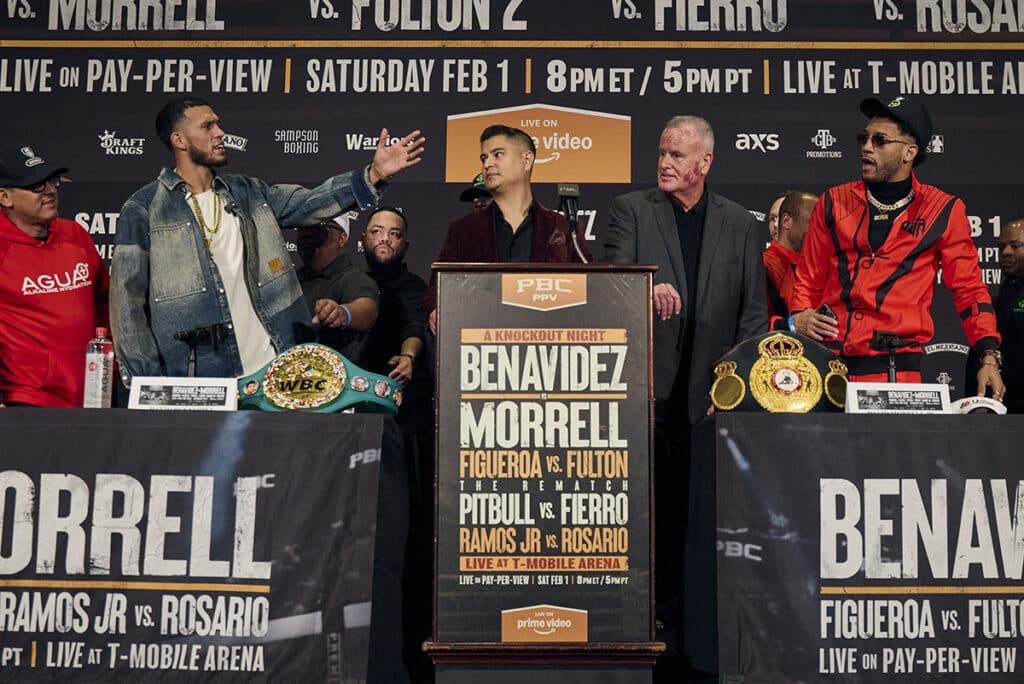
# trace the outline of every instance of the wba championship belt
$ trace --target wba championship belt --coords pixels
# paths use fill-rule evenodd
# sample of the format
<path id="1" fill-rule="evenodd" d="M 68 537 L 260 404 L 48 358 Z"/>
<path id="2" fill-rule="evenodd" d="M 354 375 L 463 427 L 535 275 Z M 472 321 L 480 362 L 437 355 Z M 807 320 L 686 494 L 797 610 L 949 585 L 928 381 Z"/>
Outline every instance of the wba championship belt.
<path id="1" fill-rule="evenodd" d="M 788 332 L 771 332 L 744 341 L 720 358 L 713 370 L 715 378 L 711 390 L 712 401 L 717 410 L 767 411 L 785 413 L 804 413 L 812 411 L 840 411 L 844 408 L 847 382 L 847 367 L 829 349 L 805 336 Z"/>
<path id="2" fill-rule="evenodd" d="M 363 370 L 334 350 L 319 344 L 309 343 L 294 346 L 277 356 L 261 370 L 238 380 L 239 408 L 272 411 L 299 410 L 310 412 L 333 413 L 353 406 L 362 412 L 387 412 L 395 416 L 402 401 L 402 388 L 394 379 Z"/>

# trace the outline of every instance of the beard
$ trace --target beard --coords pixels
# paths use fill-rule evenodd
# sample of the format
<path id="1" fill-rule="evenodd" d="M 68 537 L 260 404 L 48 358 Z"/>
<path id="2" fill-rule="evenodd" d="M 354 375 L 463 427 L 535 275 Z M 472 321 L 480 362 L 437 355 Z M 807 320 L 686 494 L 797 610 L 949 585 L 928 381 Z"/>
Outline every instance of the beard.
<path id="1" fill-rule="evenodd" d="M 197 165 L 212 168 L 220 167 L 226 165 L 228 160 L 226 155 L 222 158 L 218 160 L 214 160 L 211 154 L 202 151 L 190 144 L 188 151 L 189 157 L 192 162 Z"/>
<path id="2" fill-rule="evenodd" d="M 374 250 L 364 250 L 364 256 L 368 265 L 372 268 L 376 268 L 398 264 L 402 262 L 406 251 L 404 250 L 393 250 L 390 256 L 383 258 L 378 257 Z"/>
<path id="3" fill-rule="evenodd" d="M 892 182 L 892 179 L 900 172 L 902 165 L 898 159 L 880 159 L 876 157 L 874 160 L 874 165 L 867 174 L 862 172 L 862 180 L 868 183 L 881 183 Z"/>

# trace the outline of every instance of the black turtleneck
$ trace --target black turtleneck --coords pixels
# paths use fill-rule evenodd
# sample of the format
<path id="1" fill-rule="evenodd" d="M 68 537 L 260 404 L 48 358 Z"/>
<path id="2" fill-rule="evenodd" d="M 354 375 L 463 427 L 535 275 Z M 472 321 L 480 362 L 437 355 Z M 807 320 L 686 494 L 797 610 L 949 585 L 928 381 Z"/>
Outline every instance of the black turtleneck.
<path id="1" fill-rule="evenodd" d="M 895 218 L 904 211 L 905 207 L 895 211 L 888 212 L 888 218 L 880 220 L 876 218 L 880 212 L 869 202 L 869 225 L 868 238 L 873 252 L 878 252 L 885 241 L 890 232 Z M 876 200 L 883 204 L 892 204 L 907 196 L 911 191 L 913 178 L 909 177 L 903 181 L 893 182 L 880 182 L 866 184 L 867 189 Z"/>

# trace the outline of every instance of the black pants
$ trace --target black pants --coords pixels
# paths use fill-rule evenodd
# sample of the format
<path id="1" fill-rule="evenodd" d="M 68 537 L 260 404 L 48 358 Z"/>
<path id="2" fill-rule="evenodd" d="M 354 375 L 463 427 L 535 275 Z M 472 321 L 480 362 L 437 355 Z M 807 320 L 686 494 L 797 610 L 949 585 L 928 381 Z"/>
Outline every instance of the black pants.
<path id="1" fill-rule="evenodd" d="M 675 612 L 682 598 L 683 556 L 689 488 L 690 448 L 690 426 L 686 415 L 675 401 L 656 401 L 655 416 L 654 462 L 655 480 L 655 551 L 656 555 L 655 574 L 656 605 L 659 611 L 659 618 L 676 621 Z"/>

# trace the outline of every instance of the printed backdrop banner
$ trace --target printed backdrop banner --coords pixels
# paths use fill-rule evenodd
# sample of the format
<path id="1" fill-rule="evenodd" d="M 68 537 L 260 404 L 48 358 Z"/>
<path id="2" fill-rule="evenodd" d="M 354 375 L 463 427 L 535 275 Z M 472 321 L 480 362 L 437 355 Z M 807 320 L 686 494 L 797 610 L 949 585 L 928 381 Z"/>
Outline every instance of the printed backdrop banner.
<path id="1" fill-rule="evenodd" d="M 292 681 L 347 682 L 366 680 L 382 423 L 380 417 L 108 411 L 0 409 L 0 663 L 0 682 Z"/>
<path id="2" fill-rule="evenodd" d="M 1008 683 L 1021 681 L 1024 634 L 1024 489 L 1019 450 L 1024 420 L 1013 416 L 797 416 L 734 414 L 717 417 L 718 571 L 720 669 L 738 682 L 920 682 Z"/>
<path id="3" fill-rule="evenodd" d="M 279 182 L 314 184 L 333 174 L 367 166 L 383 127 L 391 139 L 419 128 L 428 140 L 422 163 L 398 176 L 385 201 L 402 207 L 410 218 L 410 268 L 427 278 L 449 221 L 468 212 L 457 196 L 478 172 L 479 130 L 498 119 L 527 131 L 537 140 L 536 198 L 557 207 L 556 181 L 579 183 L 586 239 L 595 258 L 602 259 L 610 201 L 618 194 L 655 185 L 658 137 L 666 120 L 674 114 L 695 113 L 709 119 L 717 133 L 711 187 L 762 216 L 777 193 L 790 188 L 820 193 L 861 173 L 855 136 L 864 124 L 857 103 L 866 96 L 913 95 L 924 99 L 936 123 L 928 161 L 917 170 L 921 179 L 964 198 L 987 285 L 1001 282 L 995 243 L 1002 225 L 1021 216 L 1018 160 L 1024 156 L 1022 120 L 1024 4 L 1005 0 L 390 0 L 284 2 L 267 0 L 114 2 L 87 0 L 10 0 L 0 5 L 0 93 L 7 136 L 70 168 L 73 182 L 62 187 L 61 213 L 87 227 L 105 259 L 113 254 L 120 208 L 131 193 L 154 178 L 171 157 L 154 132 L 155 113 L 169 99 L 193 92 L 210 100 L 228 132 L 229 170 Z M 937 332 L 924 364 L 925 380 L 947 382 L 954 398 L 964 393 L 965 340 L 948 294 L 940 284 L 934 306 Z"/>

